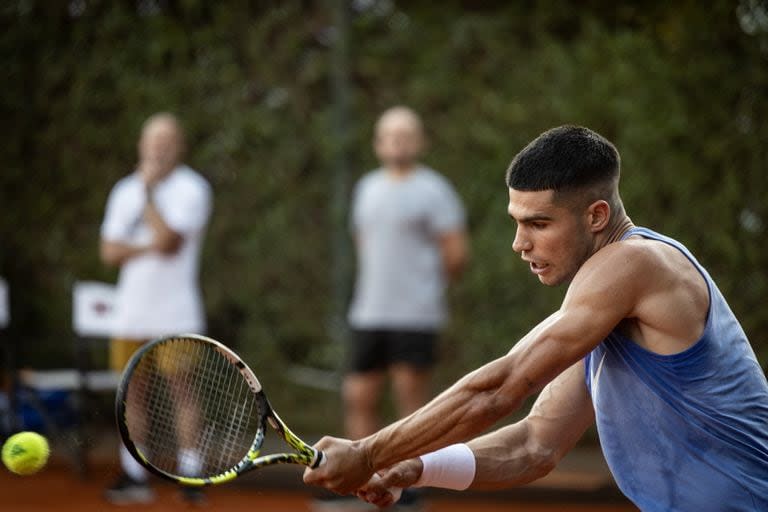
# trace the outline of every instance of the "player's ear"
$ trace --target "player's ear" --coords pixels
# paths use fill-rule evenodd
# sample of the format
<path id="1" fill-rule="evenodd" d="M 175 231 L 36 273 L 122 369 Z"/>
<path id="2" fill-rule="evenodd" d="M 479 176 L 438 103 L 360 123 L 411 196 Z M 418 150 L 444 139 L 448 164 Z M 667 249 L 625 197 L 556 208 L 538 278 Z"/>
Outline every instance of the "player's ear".
<path id="1" fill-rule="evenodd" d="M 599 232 L 606 228 L 610 219 L 611 209 L 607 201 L 603 200 L 597 200 L 590 205 L 588 209 L 588 221 L 590 230 L 594 233 Z"/>

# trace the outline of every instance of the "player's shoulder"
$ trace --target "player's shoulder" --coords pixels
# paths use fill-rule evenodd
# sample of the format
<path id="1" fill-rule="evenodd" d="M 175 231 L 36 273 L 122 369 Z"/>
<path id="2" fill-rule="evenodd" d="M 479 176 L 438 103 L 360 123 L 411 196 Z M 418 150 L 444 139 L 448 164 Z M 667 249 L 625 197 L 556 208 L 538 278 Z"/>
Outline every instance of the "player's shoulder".
<path id="1" fill-rule="evenodd" d="M 660 262 L 659 245 L 661 243 L 655 240 L 638 237 L 634 237 L 614 242 L 607 245 L 596 252 L 590 259 L 599 264 L 614 263 L 621 266 L 637 266 L 642 267 L 656 264 Z"/>
<path id="2" fill-rule="evenodd" d="M 600 276 L 601 280 L 608 282 L 613 282 L 621 286 L 625 286 L 631 283 L 638 284 L 650 284 L 659 279 L 666 279 L 667 274 L 674 269 L 670 262 L 677 259 L 672 257 L 669 251 L 675 251 L 675 249 L 657 240 L 637 237 L 619 241 L 609 244 L 596 252 L 582 267 L 585 274 L 594 273 Z"/>
<path id="3" fill-rule="evenodd" d="M 685 255 L 682 245 L 677 246 L 670 242 L 660 238 L 651 238 L 640 236 L 634 236 L 610 245 L 612 245 L 609 255 L 614 253 L 618 256 L 632 259 L 639 265 L 655 267 L 661 266 L 666 267 L 672 262 L 676 262 L 683 263 L 687 265 L 691 263 Z"/>
<path id="4" fill-rule="evenodd" d="M 617 241 L 609 244 L 602 248 L 597 254 L 613 258 L 623 256 L 627 256 L 640 257 L 649 255 L 651 252 L 651 245 L 657 241 L 638 237 L 632 237 L 626 239 Z"/>

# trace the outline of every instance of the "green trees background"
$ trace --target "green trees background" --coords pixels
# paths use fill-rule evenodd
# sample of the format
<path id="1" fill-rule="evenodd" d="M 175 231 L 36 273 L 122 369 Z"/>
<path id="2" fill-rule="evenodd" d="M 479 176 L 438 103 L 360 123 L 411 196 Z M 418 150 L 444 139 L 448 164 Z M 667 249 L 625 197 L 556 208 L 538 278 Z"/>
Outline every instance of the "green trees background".
<path id="1" fill-rule="evenodd" d="M 422 112 L 432 144 L 424 160 L 447 175 L 461 192 L 469 213 L 473 262 L 463 281 L 452 291 L 453 319 L 446 336 L 438 387 L 509 349 L 522 334 L 558 306 L 564 290 L 542 288 L 511 251 L 513 228 L 505 213 L 504 169 L 517 151 L 546 128 L 566 123 L 585 124 L 612 139 L 623 155 L 623 198 L 633 220 L 684 241 L 710 270 L 742 322 L 765 368 L 768 362 L 766 223 L 768 219 L 768 6 L 761 0 L 644 3 L 588 2 L 400 2 L 389 0 L 248 2 L 244 1 L 160 0 L 51 2 L 19 0 L 2 4 L 0 111 L 5 129 L 0 151 L 3 212 L 0 216 L 0 273 L 11 284 L 12 322 L 2 339 L 19 347 L 22 365 L 52 367 L 72 364 L 70 288 L 76 279 L 114 280 L 117 274 L 98 262 L 98 232 L 107 193 L 116 180 L 133 169 L 139 124 L 151 113 L 163 109 L 178 113 L 189 133 L 188 163 L 209 178 L 215 190 L 215 211 L 205 247 L 202 276 L 211 334 L 244 353 L 292 424 L 318 426 L 311 414 L 323 411 L 330 431 L 338 428 L 338 395 L 292 382 L 285 368 L 301 364 L 333 373 L 341 368 L 344 308 L 355 267 L 345 222 L 348 194 L 354 179 L 374 165 L 369 145 L 373 120 L 386 107 L 403 102 Z M 338 22 L 341 5 L 348 25 Z"/>

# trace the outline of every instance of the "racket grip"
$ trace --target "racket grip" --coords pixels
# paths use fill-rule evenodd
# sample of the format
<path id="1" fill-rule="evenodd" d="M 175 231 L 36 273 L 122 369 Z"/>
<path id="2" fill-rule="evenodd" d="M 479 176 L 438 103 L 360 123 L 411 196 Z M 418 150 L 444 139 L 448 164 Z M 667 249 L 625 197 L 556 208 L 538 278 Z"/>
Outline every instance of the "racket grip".
<path id="1" fill-rule="evenodd" d="M 319 450 L 315 450 L 316 454 L 315 459 L 311 466 L 310 465 L 311 469 L 315 469 L 319 467 L 324 464 L 325 464 L 326 460 L 326 458 L 323 452 Z"/>

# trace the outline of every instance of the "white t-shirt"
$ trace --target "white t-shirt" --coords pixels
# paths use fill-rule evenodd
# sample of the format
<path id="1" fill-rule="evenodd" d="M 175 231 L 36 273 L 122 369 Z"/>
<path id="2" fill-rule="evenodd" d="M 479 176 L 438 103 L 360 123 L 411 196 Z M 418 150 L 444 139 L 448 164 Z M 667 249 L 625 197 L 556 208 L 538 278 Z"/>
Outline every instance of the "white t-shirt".
<path id="1" fill-rule="evenodd" d="M 168 255 L 157 252 L 147 252 L 127 260 L 121 267 L 117 284 L 116 299 L 116 314 L 113 336 L 132 339 L 145 339 L 183 332 L 202 332 L 205 328 L 205 316 L 198 280 L 199 261 L 204 233 L 210 216 L 212 202 L 210 185 L 202 176 L 187 166 L 180 165 L 154 187 L 153 197 L 155 205 L 168 226 L 183 237 L 182 245 L 176 253 Z M 139 245 L 152 241 L 152 231 L 143 219 L 143 211 L 146 205 L 145 184 L 136 172 L 118 181 L 108 197 L 105 216 L 101 228 L 101 236 L 103 240 Z"/>
<path id="2" fill-rule="evenodd" d="M 356 328 L 419 329 L 433 330 L 443 326 L 447 316 L 444 294 L 446 279 L 439 242 L 440 235 L 465 228 L 465 213 L 461 200 L 447 179 L 432 169 L 422 166 L 398 180 L 381 168 L 363 176 L 355 187 L 351 215 L 352 228 L 357 238 L 358 260 L 356 286 L 348 317 L 351 325 Z"/>

